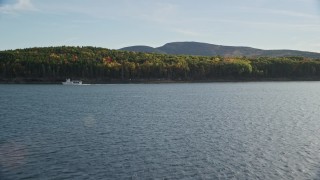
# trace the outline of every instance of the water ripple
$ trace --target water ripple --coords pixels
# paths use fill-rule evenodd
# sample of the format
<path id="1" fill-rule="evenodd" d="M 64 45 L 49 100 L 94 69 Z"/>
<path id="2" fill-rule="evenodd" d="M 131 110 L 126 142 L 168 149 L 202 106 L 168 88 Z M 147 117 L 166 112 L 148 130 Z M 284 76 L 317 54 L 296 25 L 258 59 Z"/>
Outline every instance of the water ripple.
<path id="1" fill-rule="evenodd" d="M 319 179 L 320 145 L 319 131 L 320 83 L 313 82 L 281 83 L 234 83 L 178 84 L 110 85 L 75 87 L 69 87 L 53 85 L 0 85 L 0 179 Z"/>

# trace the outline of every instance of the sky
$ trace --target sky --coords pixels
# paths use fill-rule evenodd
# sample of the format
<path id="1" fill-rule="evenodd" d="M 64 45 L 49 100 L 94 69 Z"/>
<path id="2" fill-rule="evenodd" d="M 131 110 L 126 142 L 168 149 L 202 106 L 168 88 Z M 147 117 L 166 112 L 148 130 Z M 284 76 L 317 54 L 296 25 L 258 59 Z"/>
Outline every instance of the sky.
<path id="1" fill-rule="evenodd" d="M 320 0 L 0 0 L 0 50 L 35 47 L 60 46 L 91 46 L 115 49 L 135 45 L 146 45 L 154 47 L 159 47 L 169 42 L 194 41 L 221 45 L 240 46 L 246 46 L 263 49 L 290 49 L 307 51 L 320 52 Z"/>

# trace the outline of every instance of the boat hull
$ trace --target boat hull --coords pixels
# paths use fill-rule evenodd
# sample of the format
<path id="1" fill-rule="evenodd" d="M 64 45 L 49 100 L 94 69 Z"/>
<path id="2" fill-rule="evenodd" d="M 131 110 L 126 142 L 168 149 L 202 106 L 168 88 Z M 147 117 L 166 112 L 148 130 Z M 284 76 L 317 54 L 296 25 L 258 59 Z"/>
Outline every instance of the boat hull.
<path id="1" fill-rule="evenodd" d="M 66 79 L 66 81 L 61 83 L 64 85 L 82 85 L 82 81 L 76 80 L 71 81 L 70 79 Z"/>

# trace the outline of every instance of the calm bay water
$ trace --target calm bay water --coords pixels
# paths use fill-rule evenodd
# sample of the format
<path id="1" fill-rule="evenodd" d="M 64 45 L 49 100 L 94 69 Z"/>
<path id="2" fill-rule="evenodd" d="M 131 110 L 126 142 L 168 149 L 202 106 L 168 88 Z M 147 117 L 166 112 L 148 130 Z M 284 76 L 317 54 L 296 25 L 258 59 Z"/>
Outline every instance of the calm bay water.
<path id="1" fill-rule="evenodd" d="M 199 179 L 320 179 L 320 82 L 264 82 L 262 83 L 234 83 L 166 84 L 104 85 L 76 86 L 48 85 L 0 85 L 0 179 Z"/>

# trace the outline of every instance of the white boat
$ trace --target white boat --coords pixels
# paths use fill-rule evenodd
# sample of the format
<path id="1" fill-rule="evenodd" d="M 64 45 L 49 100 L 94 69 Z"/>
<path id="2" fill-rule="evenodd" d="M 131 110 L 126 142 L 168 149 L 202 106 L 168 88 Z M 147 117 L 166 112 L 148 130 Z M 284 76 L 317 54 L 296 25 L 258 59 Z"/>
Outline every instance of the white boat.
<path id="1" fill-rule="evenodd" d="M 67 78 L 65 82 L 62 82 L 63 85 L 82 85 L 82 81 L 80 80 L 71 80 L 69 77 L 68 80 Z"/>

